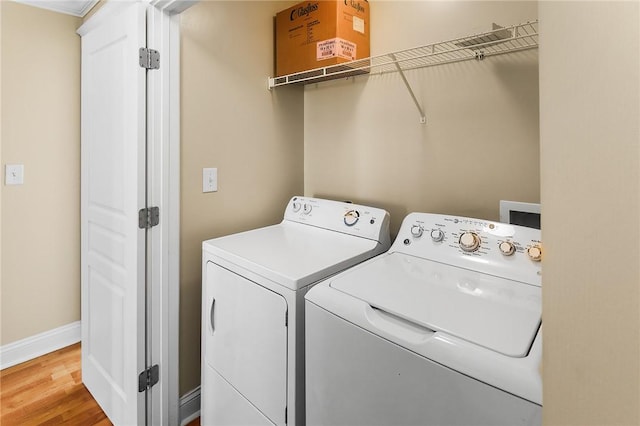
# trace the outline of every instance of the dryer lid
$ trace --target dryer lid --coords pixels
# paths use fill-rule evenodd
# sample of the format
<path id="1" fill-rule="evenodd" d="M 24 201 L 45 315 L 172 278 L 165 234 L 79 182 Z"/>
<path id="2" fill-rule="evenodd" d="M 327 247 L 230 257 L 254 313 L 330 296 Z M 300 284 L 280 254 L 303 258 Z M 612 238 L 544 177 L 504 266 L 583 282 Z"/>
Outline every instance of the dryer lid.
<path id="1" fill-rule="evenodd" d="M 392 253 L 374 259 L 362 267 L 352 269 L 335 277 L 330 283 L 331 287 L 364 301 L 373 307 L 435 331 L 452 335 L 511 357 L 523 357 L 527 355 L 541 322 L 541 287 L 534 286 L 399 253 Z"/>
<path id="2" fill-rule="evenodd" d="M 385 248 L 378 241 L 292 222 L 284 222 L 279 224 L 221 237 L 202 242 L 204 250 L 232 264 L 250 271 L 292 290 L 297 290 L 332 275 L 378 254 Z"/>

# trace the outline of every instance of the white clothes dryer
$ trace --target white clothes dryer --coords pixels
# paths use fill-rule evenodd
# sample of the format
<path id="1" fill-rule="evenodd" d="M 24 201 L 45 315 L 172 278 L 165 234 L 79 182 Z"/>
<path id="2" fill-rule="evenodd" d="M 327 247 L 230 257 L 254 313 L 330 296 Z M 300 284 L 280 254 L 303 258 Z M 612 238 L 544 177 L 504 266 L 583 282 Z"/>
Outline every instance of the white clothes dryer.
<path id="1" fill-rule="evenodd" d="M 404 219 L 398 236 L 388 252 L 337 275 L 314 287 L 306 296 L 306 412 L 308 425 L 540 425 L 542 413 L 542 394 L 540 369 L 542 350 L 541 314 L 541 249 L 540 230 L 478 219 L 413 212 Z"/>
<path id="2" fill-rule="evenodd" d="M 317 282 L 385 251 L 390 247 L 389 214 L 381 209 L 348 203 L 305 197 L 293 197 L 287 205 L 282 222 L 275 225 L 210 240 L 203 242 L 202 352 L 201 425 L 303 425 L 305 420 L 304 405 L 304 295 Z"/>

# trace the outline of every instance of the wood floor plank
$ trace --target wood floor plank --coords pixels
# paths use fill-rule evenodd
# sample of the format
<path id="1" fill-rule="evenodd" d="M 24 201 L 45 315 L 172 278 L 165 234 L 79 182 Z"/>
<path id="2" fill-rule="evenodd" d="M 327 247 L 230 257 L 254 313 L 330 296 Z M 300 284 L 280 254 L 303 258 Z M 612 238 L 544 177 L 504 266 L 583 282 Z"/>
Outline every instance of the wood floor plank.
<path id="1" fill-rule="evenodd" d="M 198 417 L 186 425 L 187 426 L 201 426 L 200 422 L 200 418 Z"/>
<path id="2" fill-rule="evenodd" d="M 0 371 L 0 422 L 3 426 L 60 425 L 113 426 L 81 381 L 81 349 L 79 343 L 38 358 Z"/>
<path id="3" fill-rule="evenodd" d="M 97 403 L 82 383 L 81 374 L 81 349 L 79 343 L 44 356 L 0 371 L 0 426 L 47 426 L 51 425 L 104 426 L 113 426 Z M 187 426 L 200 426 L 200 418 L 191 421 Z"/>

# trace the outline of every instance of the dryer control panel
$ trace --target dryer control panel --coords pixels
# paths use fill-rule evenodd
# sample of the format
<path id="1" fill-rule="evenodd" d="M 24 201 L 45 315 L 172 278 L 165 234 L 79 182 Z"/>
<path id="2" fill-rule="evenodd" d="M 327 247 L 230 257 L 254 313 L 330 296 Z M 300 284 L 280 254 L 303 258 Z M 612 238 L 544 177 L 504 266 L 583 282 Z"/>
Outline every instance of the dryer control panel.
<path id="1" fill-rule="evenodd" d="M 521 226 L 464 217 L 424 213 L 411 213 L 405 217 L 398 235 L 389 252 L 398 252 L 504 278 L 541 286 L 541 264 L 543 253 L 540 230 Z"/>
<path id="2" fill-rule="evenodd" d="M 284 220 L 291 221 L 377 241 L 384 245 L 390 245 L 389 226 L 389 213 L 382 209 L 345 202 L 308 197 L 297 196 L 290 200 L 285 211 Z"/>

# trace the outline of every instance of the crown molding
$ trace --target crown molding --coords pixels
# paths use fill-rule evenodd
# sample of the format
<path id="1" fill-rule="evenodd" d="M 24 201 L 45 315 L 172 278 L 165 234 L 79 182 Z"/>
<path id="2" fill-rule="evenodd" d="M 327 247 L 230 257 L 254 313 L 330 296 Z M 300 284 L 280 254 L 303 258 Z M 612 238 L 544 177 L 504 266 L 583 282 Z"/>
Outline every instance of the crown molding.
<path id="1" fill-rule="evenodd" d="M 49 10 L 78 17 L 84 17 L 86 14 L 100 0 L 12 0 L 18 3 Z"/>

